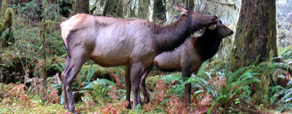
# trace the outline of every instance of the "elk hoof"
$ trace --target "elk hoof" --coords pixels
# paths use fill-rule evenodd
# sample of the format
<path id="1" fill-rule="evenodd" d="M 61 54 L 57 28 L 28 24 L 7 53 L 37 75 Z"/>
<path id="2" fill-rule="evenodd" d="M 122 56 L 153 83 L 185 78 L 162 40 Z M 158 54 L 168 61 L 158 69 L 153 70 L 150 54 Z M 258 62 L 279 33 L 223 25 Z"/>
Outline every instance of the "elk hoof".
<path id="1" fill-rule="evenodd" d="M 75 111 L 77 110 L 70 110 L 70 112 L 72 112 L 74 114 L 79 114 Z"/>
<path id="2" fill-rule="evenodd" d="M 149 97 L 147 97 L 144 102 L 146 104 L 148 104 L 150 102 Z"/>
<path id="3" fill-rule="evenodd" d="M 129 103 L 127 107 L 127 109 L 131 109 L 131 104 Z"/>
<path id="4" fill-rule="evenodd" d="M 68 106 L 64 106 L 64 109 L 68 109 Z"/>

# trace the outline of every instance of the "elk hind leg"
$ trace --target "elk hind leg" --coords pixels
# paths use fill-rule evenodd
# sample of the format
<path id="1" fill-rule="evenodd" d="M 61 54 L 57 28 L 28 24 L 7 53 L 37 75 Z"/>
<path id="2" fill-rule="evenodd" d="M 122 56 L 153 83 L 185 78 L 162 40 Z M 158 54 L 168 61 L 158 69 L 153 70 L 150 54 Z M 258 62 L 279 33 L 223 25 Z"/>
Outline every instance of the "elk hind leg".
<path id="1" fill-rule="evenodd" d="M 72 113 L 76 113 L 74 105 L 74 101 L 72 97 L 72 84 L 75 77 L 79 72 L 82 66 L 87 59 L 88 58 L 84 57 L 78 56 L 80 57 L 72 57 L 71 64 L 67 67 L 69 67 L 68 70 L 68 75 L 66 76 L 64 84 L 65 84 L 66 97 L 67 97 L 69 111 L 74 112 Z"/>
<path id="2" fill-rule="evenodd" d="M 190 100 L 191 88 L 191 83 L 187 83 L 186 85 L 185 83 L 185 93 L 184 97 L 185 103 L 191 104 Z M 189 68 L 183 68 L 182 70 L 182 74 L 184 81 L 187 81 L 185 80 L 191 76 L 191 72 Z"/>
<path id="3" fill-rule="evenodd" d="M 139 104 L 141 104 L 141 100 L 139 96 L 138 97 L 139 93 L 139 88 L 140 84 L 139 84 L 141 79 L 143 64 L 140 62 L 135 62 L 137 63 L 133 63 L 131 66 L 131 71 L 130 75 L 131 81 L 131 89 L 133 92 L 133 110 L 135 110 L 136 106 Z"/>
<path id="4" fill-rule="evenodd" d="M 65 81 L 67 74 L 68 76 L 68 71 L 71 61 L 71 59 L 67 53 L 67 63 L 65 68 L 61 75 L 62 81 L 62 89 L 64 100 L 64 104 L 63 102 L 64 108 L 64 109 L 68 109 L 68 101 L 66 95 L 67 97 L 66 90 Z"/>
<path id="5" fill-rule="evenodd" d="M 150 101 L 149 94 L 146 88 L 145 82 L 147 77 L 151 71 L 154 65 L 154 64 L 149 65 L 151 66 L 145 67 L 143 69 L 143 73 L 140 84 L 141 90 L 143 93 L 144 99 L 144 103 L 149 103 Z"/>

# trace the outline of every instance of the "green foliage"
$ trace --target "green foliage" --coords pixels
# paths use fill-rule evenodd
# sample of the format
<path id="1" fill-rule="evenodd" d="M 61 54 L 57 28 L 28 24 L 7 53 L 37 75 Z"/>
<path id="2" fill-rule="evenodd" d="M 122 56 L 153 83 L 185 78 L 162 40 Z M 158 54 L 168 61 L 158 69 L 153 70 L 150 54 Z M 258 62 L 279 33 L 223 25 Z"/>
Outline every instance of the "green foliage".
<path id="1" fill-rule="evenodd" d="M 283 59 L 284 60 L 290 62 L 288 61 L 292 61 L 292 46 L 288 46 L 284 48 L 279 48 L 279 54 Z"/>
<path id="2" fill-rule="evenodd" d="M 280 111 L 286 110 L 290 110 L 292 106 L 292 80 L 290 80 L 287 85 L 286 87 L 283 87 L 279 85 L 270 87 L 271 92 L 270 93 L 270 101 L 269 101 L 272 106 L 277 106 L 276 109 Z"/>
<path id="3" fill-rule="evenodd" d="M 290 86 L 292 82 L 288 82 L 286 87 L 282 87 L 277 84 L 277 79 L 287 73 L 291 66 L 285 63 L 280 63 L 272 62 L 266 61 L 268 62 L 263 62 L 258 65 L 252 65 L 245 67 L 240 68 L 233 72 L 229 69 L 233 68 L 228 64 L 225 65 L 225 67 L 217 70 L 213 69 L 208 70 L 204 69 L 205 64 L 203 64 L 203 69 L 195 76 L 190 77 L 187 81 L 182 84 L 191 83 L 193 88 L 195 95 L 204 94 L 210 94 L 213 100 L 209 112 L 215 107 L 224 109 L 222 111 L 231 111 L 235 110 L 232 107 L 240 105 L 244 105 L 242 103 L 252 103 L 258 102 L 271 105 L 269 106 L 278 106 L 282 105 L 282 107 L 277 107 L 282 110 L 291 108 L 291 104 L 292 94 Z M 165 80 L 173 80 L 178 81 L 182 79 L 176 77 L 170 78 L 166 76 Z M 183 91 L 183 89 L 176 87 L 177 91 Z"/>
<path id="4" fill-rule="evenodd" d="M 111 86 L 115 86 L 117 85 L 113 82 L 109 80 L 105 79 L 98 79 L 96 80 L 91 82 L 83 88 L 85 89 L 93 91 L 92 94 L 94 102 L 95 101 L 101 103 L 99 104 L 104 104 L 101 99 L 106 100 L 110 100 L 109 97 L 109 95 L 107 93 L 111 90 Z"/>
<path id="5" fill-rule="evenodd" d="M 171 74 L 164 76 L 161 78 L 164 82 L 165 83 L 167 83 L 175 81 L 180 81 L 181 83 L 182 79 L 182 76 L 178 73 L 174 74 Z"/>
<path id="6" fill-rule="evenodd" d="M 0 41 L 2 45 L 2 47 L 8 47 L 8 46 L 13 44 L 15 41 L 14 34 L 12 28 L 9 28 L 7 29 L 1 33 L 0 40 Z"/>
<path id="7" fill-rule="evenodd" d="M 169 87 L 171 88 L 168 88 L 167 92 L 168 94 L 172 94 L 177 95 L 181 97 L 184 95 L 184 92 L 181 91 L 184 91 L 185 87 L 182 83 L 183 83 L 183 79 L 181 75 L 181 73 L 173 73 L 175 74 L 171 74 L 164 76 L 161 78 L 164 82 L 165 83 L 179 83 L 172 86 Z"/>
<path id="8" fill-rule="evenodd" d="M 42 4 L 44 5 L 42 13 L 40 16 L 46 18 L 44 19 L 49 19 L 53 20 L 58 19 L 58 18 L 60 15 L 59 13 L 61 9 L 59 6 L 59 4 L 49 4 L 48 1 L 43 0 L 42 2 L 43 2 Z"/>
<path id="9" fill-rule="evenodd" d="M 273 103 L 269 102 L 272 94 L 276 94 L 275 93 L 271 93 L 271 87 L 278 85 L 277 82 L 277 80 L 285 74 L 287 73 L 291 66 L 287 65 L 289 64 L 276 62 L 266 61 L 268 62 L 263 62 L 256 66 L 255 67 L 257 71 L 261 73 L 259 76 L 261 76 L 261 83 L 258 83 L 258 85 L 255 85 L 257 89 L 257 91 L 255 91 L 255 93 L 252 99 L 252 102 L 255 104 L 269 104 L 273 105 Z"/>
<path id="10" fill-rule="evenodd" d="M 203 93 L 211 94 L 214 100 L 211 107 L 210 106 L 210 110 L 215 106 L 224 108 L 228 108 L 231 106 L 235 105 L 235 103 L 239 103 L 238 101 L 251 99 L 249 97 L 250 93 L 251 95 L 251 90 L 249 86 L 249 84 L 258 83 L 261 81 L 260 80 L 254 77 L 260 74 L 256 72 L 254 68 L 252 68 L 245 67 L 239 69 L 234 72 L 232 72 L 228 70 L 224 70 L 220 75 L 222 75 L 223 76 L 218 76 L 212 77 L 209 72 L 199 72 L 199 73 L 196 77 L 192 77 L 188 79 L 185 83 L 192 83 L 195 90 L 197 89 L 196 94 Z M 208 79 L 207 80 L 199 77 L 208 77 Z"/>
<path id="11" fill-rule="evenodd" d="M 273 107 L 276 107 L 276 109 L 281 111 L 286 110 L 290 110 L 292 106 L 292 88 L 291 90 L 292 85 L 291 74 L 290 76 L 292 66 L 286 63 L 278 62 L 280 63 L 274 62 L 265 62 L 267 63 L 262 63 L 260 67 L 263 68 L 265 73 L 264 74 L 268 77 L 268 81 L 270 82 L 268 89 L 267 98 L 268 103 L 266 105 Z"/>
<path id="12" fill-rule="evenodd" d="M 255 103 L 266 104 L 266 106 L 277 106 L 277 110 L 286 110 L 291 108 L 291 101 L 292 97 L 291 86 L 291 81 L 286 84 L 288 86 L 282 87 L 277 84 L 277 79 L 286 75 L 289 70 L 291 66 L 285 63 L 280 63 L 268 61 L 267 62 L 263 62 L 257 65 L 252 65 L 245 67 L 240 68 L 235 71 L 229 70 L 233 68 L 228 64 L 219 69 L 205 69 L 206 63 L 203 64 L 201 69 L 196 76 L 191 76 L 185 83 L 179 74 L 172 74 L 164 76 L 161 79 L 166 83 L 170 84 L 168 91 L 168 94 L 177 95 L 183 97 L 184 86 L 187 82 L 192 84 L 192 90 L 194 90 L 195 95 L 208 94 L 212 96 L 212 104 L 209 110 L 209 112 L 214 108 L 221 108 L 224 113 L 233 112 L 235 109 L 231 107 L 237 106 L 244 105 L 243 103 Z"/>
<path id="13" fill-rule="evenodd" d="M 94 65 L 90 65 L 89 69 L 88 69 L 86 77 L 84 77 L 80 80 L 83 82 L 88 83 L 86 84 L 90 83 L 91 79 L 93 76 L 97 68 L 96 67 L 98 66 L 94 66 L 94 68 L 91 67 Z"/>
<path id="14" fill-rule="evenodd" d="M 11 6 L 15 9 L 17 9 L 18 13 L 22 15 L 22 17 L 26 19 L 27 20 L 31 21 L 40 19 L 41 11 L 42 11 L 41 6 L 37 0 L 31 0 L 31 1 L 24 4 L 18 4 Z M 14 0 L 15 3 L 16 0 Z"/>

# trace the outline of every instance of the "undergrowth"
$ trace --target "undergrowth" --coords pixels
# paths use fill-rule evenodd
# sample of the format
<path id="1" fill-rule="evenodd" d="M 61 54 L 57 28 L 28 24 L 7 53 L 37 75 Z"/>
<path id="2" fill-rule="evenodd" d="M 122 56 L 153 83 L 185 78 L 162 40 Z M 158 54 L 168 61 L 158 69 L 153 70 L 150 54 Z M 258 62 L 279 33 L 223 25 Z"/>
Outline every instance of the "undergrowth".
<path id="1" fill-rule="evenodd" d="M 91 79 L 97 67 L 93 65 L 79 74 L 79 79 L 75 82 L 78 89 L 74 91 L 82 93 L 81 102 L 76 102 L 76 110 L 81 113 L 102 113 L 107 114 L 130 113 L 134 114 L 143 113 L 167 113 L 171 114 L 192 113 L 248 113 L 287 112 L 291 111 L 291 98 L 292 100 L 291 86 L 292 82 L 287 68 L 291 67 L 285 63 L 263 62 L 258 65 L 253 65 L 241 68 L 235 71 L 231 71 L 228 65 L 220 69 L 206 69 L 208 64 L 204 63 L 201 70 L 186 81 L 182 80 L 180 73 L 162 74 L 149 77 L 146 81 L 147 89 L 150 90 L 150 103 L 138 106 L 137 110 L 129 110 L 125 107 L 129 104 L 125 100 L 125 92 L 124 87 L 119 87 L 114 81 L 116 80 L 100 79 L 91 80 Z M 24 113 L 27 113 L 31 111 L 37 112 L 42 110 L 48 113 L 64 113 L 68 111 L 61 108 L 62 98 L 60 94 L 60 80 L 56 76 L 48 79 L 50 84 L 54 85 L 47 88 L 47 95 L 44 101 L 39 95 L 34 95 L 34 89 L 28 88 L 22 84 L 13 84 L 7 85 L 3 84 L 7 89 L 2 89 L 0 111 L 5 113 L 13 110 L 16 114 L 20 110 L 25 110 Z M 184 84 L 191 83 L 192 87 L 191 106 L 186 106 L 183 100 L 184 92 Z M 264 100 L 264 104 L 256 104 L 255 102 L 257 98 Z M 257 95 L 257 92 L 267 92 L 267 94 L 263 94 Z M 265 77 L 269 81 L 268 83 L 261 77 Z"/>

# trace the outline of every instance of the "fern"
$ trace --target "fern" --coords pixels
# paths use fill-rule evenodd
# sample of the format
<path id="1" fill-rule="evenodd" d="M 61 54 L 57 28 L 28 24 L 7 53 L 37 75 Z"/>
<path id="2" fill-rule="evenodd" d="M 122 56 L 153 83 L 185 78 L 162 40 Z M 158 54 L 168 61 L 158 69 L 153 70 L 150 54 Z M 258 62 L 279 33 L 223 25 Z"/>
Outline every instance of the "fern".
<path id="1" fill-rule="evenodd" d="M 91 82 L 82 89 L 90 90 L 92 91 L 92 95 L 94 99 L 94 101 L 96 101 L 102 104 L 104 103 L 99 99 L 109 100 L 111 99 L 108 99 L 109 97 L 107 93 L 111 91 L 113 89 L 111 88 L 112 86 L 116 87 L 116 84 L 113 82 L 109 80 L 105 79 L 98 79 L 96 80 Z"/>
<path id="2" fill-rule="evenodd" d="M 251 92 L 249 85 L 254 83 L 258 83 L 262 81 L 255 77 L 262 74 L 258 72 L 256 72 L 257 67 L 259 66 L 255 66 L 243 67 L 233 72 L 232 71 L 226 69 L 230 69 L 230 66 L 226 66 L 228 67 L 221 71 L 212 70 L 217 74 L 219 74 L 222 76 L 218 76 L 212 77 L 211 73 L 206 71 L 204 72 L 199 72 L 198 75 L 191 77 L 186 81 L 182 84 L 190 83 L 192 84 L 192 88 L 193 88 L 198 91 L 193 92 L 196 94 L 201 94 L 203 93 L 210 94 L 214 100 L 211 107 L 210 107 L 208 112 L 210 113 L 213 108 L 218 106 L 223 108 L 227 108 L 233 105 L 235 105 L 235 101 L 236 99 L 241 100 L 245 100 L 246 98 L 251 99 L 249 98 L 248 98 Z"/>
<path id="3" fill-rule="evenodd" d="M 15 96 L 16 99 L 20 99 L 20 101 L 26 108 L 26 106 L 30 107 L 31 105 L 30 99 L 29 98 L 27 94 L 26 94 L 24 89 L 27 87 L 23 84 L 12 84 L 10 85 L 15 86 L 7 93 L 11 95 L 11 96 Z M 20 98 L 19 96 L 20 94 Z"/>
<path id="4" fill-rule="evenodd" d="M 177 74 L 170 74 L 165 76 L 164 75 L 161 79 L 165 82 L 163 83 L 167 83 L 177 81 L 181 81 L 182 79 L 181 75 Z"/>
<path id="5" fill-rule="evenodd" d="M 283 49 L 279 49 L 279 54 L 281 57 L 282 58 L 285 60 L 292 60 L 292 46 L 288 46 Z"/>

